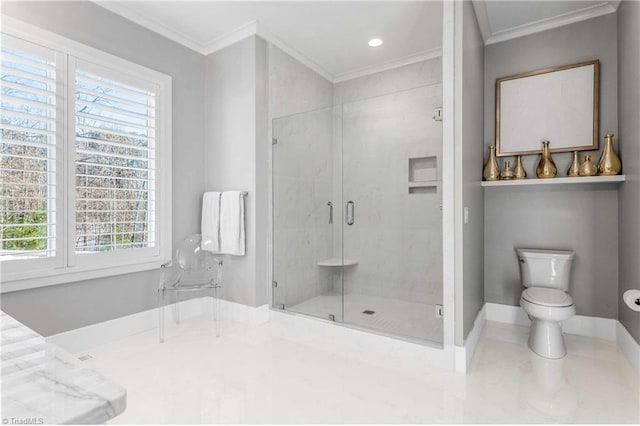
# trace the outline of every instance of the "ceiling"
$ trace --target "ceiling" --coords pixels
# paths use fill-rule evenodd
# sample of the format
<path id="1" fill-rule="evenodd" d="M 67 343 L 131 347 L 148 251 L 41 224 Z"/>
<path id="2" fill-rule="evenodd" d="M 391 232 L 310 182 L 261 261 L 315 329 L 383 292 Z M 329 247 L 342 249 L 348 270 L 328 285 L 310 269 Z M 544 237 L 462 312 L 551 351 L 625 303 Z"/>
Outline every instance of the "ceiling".
<path id="1" fill-rule="evenodd" d="M 282 48 L 332 81 L 339 81 L 440 55 L 442 43 L 442 1 L 315 1 L 293 2 L 247 1 L 110 1 L 93 0 L 99 5 L 203 54 L 214 52 L 252 34 L 257 34 Z M 371 48 L 367 44 L 371 38 L 380 38 L 384 42 L 381 47 Z"/>
<path id="2" fill-rule="evenodd" d="M 331 81 L 336 82 L 442 55 L 442 0 L 410 1 L 393 0 L 383 1 L 225 1 L 158 0 L 152 1 L 129 0 L 92 0 L 101 6 L 205 55 L 209 54 L 256 33 L 281 48 Z M 599 0 L 542 0 L 532 1 L 510 0 L 472 0 L 484 42 L 490 44 L 534 33 L 615 12 L 620 2 Z M 366 43 L 372 38 L 381 38 L 384 42 L 381 47 L 371 48 Z"/>
<path id="3" fill-rule="evenodd" d="M 486 45 L 534 33 L 615 12 L 620 2 L 599 0 L 591 1 L 572 0 L 558 1 L 548 1 L 540 0 L 536 1 L 472 0 L 481 31 Z"/>

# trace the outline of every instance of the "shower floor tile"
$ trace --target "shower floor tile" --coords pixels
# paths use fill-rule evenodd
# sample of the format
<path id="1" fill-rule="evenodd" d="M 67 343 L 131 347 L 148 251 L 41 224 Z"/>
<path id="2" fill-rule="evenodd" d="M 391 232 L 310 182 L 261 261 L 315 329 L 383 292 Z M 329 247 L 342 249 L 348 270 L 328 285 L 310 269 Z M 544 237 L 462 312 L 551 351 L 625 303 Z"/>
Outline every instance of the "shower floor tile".
<path id="1" fill-rule="evenodd" d="M 342 294 L 338 292 L 328 292 L 287 308 L 287 310 L 325 319 L 329 319 L 329 315 L 334 315 L 336 321 L 363 328 L 408 339 L 430 342 L 443 343 L 443 320 L 436 317 L 436 310 L 434 305 L 423 304 L 354 293 L 344 294 L 344 320 L 342 316 Z M 366 311 L 374 311 L 373 315 L 364 313 Z"/>

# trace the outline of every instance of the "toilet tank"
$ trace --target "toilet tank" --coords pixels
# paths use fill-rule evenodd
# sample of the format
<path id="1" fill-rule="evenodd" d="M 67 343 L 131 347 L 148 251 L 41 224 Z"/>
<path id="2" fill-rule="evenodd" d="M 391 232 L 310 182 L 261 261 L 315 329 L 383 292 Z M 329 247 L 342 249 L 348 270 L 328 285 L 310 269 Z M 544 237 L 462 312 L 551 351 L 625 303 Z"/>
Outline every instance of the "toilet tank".
<path id="1" fill-rule="evenodd" d="M 546 250 L 534 249 L 516 249 L 520 268 L 521 283 L 526 287 L 531 287 L 529 286 L 556 288 L 565 291 L 569 291 L 571 266 L 575 255 L 573 251 Z"/>

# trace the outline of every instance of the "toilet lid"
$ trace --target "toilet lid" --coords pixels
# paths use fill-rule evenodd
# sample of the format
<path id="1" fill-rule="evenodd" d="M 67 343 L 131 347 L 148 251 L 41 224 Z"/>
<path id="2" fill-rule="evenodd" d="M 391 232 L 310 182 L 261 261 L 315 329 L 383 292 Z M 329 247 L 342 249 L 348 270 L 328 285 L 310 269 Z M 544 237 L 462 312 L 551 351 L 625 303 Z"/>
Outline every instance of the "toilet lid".
<path id="1" fill-rule="evenodd" d="M 538 287 L 529 287 L 522 293 L 522 298 L 532 303 L 545 306 L 560 307 L 571 306 L 573 303 L 571 296 L 567 293 L 558 289 Z"/>

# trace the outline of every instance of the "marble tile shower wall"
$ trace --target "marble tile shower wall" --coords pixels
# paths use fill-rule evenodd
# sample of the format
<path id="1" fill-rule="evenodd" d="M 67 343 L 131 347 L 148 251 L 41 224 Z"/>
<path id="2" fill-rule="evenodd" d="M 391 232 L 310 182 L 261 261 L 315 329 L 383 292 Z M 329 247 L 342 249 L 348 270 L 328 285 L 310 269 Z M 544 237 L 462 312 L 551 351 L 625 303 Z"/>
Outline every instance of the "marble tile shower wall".
<path id="1" fill-rule="evenodd" d="M 339 105 L 372 98 L 377 96 L 389 94 L 419 87 L 442 83 L 442 62 L 440 57 L 396 68 L 366 76 L 354 79 L 336 83 L 333 88 L 333 105 Z"/>
<path id="2" fill-rule="evenodd" d="M 333 102 L 333 84 L 303 64 L 273 45 L 269 45 L 268 50 L 269 85 L 269 107 L 271 119 L 279 118 L 305 112 L 313 111 L 331 106 Z"/>
<path id="3" fill-rule="evenodd" d="M 273 293 L 273 304 L 291 306 L 328 291 L 332 286 L 331 271 L 317 266 L 318 260 L 326 258 L 332 253 L 332 232 L 326 216 L 326 203 L 331 197 L 333 181 L 333 128 L 331 109 L 333 98 L 333 84 L 277 47 L 268 45 L 269 113 L 272 126 L 272 136 L 278 138 L 279 142 L 272 152 L 273 234 L 273 277 L 280 283 Z"/>
<path id="4" fill-rule="evenodd" d="M 442 302 L 442 226 L 440 204 L 441 195 L 439 191 L 424 193 L 408 193 L 409 158 L 436 156 L 440 160 L 442 151 L 441 124 L 431 119 L 433 109 L 442 105 L 442 88 L 440 83 L 428 86 L 404 91 L 343 105 L 343 195 L 345 201 L 353 200 L 355 204 L 355 224 L 344 227 L 343 241 L 345 258 L 358 260 L 358 266 L 344 270 L 344 289 L 346 293 L 364 294 L 412 302 L 434 304 Z"/>
<path id="5" fill-rule="evenodd" d="M 442 106 L 442 66 L 441 57 L 334 84 L 333 99 L 336 110 L 341 106 L 341 119 L 334 124 L 334 143 L 341 142 L 340 155 L 335 155 L 334 168 L 344 172 L 342 185 L 334 184 L 334 200 L 355 201 L 357 214 L 355 225 L 342 228 L 344 220 L 334 225 L 334 251 L 340 255 L 343 243 L 344 257 L 358 260 L 358 265 L 344 270 L 344 291 L 428 304 L 442 303 L 442 235 L 439 187 L 437 193 L 408 194 L 408 158 L 436 155 L 438 159 L 438 180 L 440 176 L 442 146 L 442 125 L 430 119 L 434 108 Z M 334 290 L 342 291 L 342 277 L 337 273 L 334 278 Z"/>
<path id="6" fill-rule="evenodd" d="M 333 186 L 333 153 L 332 108 L 276 119 L 273 123 L 273 133 L 278 137 L 278 143 L 273 150 L 273 180 L 274 278 L 279 282 L 274 303 L 291 306 L 330 290 L 333 284 L 329 269 L 318 267 L 317 261 L 331 257 L 333 234 L 328 219 L 327 201 L 331 199 Z"/>

